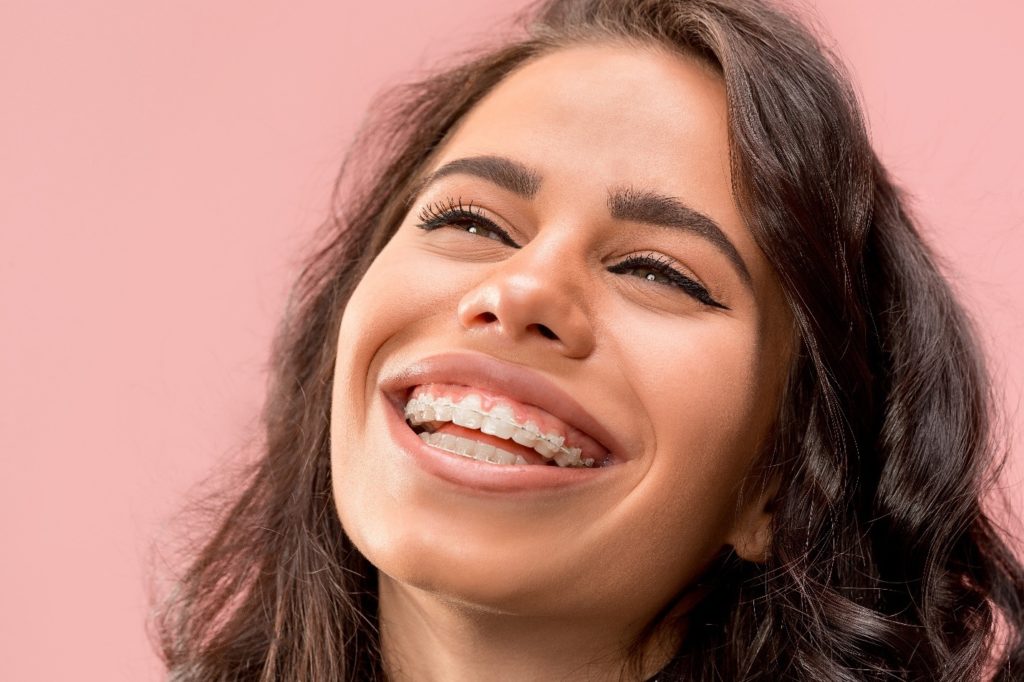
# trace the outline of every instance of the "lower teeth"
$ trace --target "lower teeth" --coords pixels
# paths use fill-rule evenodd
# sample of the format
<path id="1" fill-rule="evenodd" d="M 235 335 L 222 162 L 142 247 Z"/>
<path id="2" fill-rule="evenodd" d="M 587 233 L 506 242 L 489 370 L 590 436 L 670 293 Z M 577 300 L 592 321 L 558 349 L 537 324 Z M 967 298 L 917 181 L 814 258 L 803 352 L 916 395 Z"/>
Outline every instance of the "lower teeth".
<path id="1" fill-rule="evenodd" d="M 488 444 L 449 434 L 423 432 L 418 435 L 427 444 L 445 451 L 479 461 L 485 461 L 493 464 L 510 465 L 523 465 L 529 463 L 524 457 L 506 451 Z"/>
<path id="2" fill-rule="evenodd" d="M 414 430 L 424 442 L 433 447 L 474 460 L 504 465 L 525 465 L 530 463 L 525 457 L 472 439 L 434 431 L 440 424 L 428 422 L 417 424 L 406 421 L 407 426 Z M 580 460 L 578 455 L 574 461 L 565 457 L 563 452 L 556 452 L 554 457 L 544 457 L 545 465 L 566 468 L 591 468 L 596 465 L 593 459 Z M 607 459 L 596 466 L 607 466 L 611 461 Z"/>

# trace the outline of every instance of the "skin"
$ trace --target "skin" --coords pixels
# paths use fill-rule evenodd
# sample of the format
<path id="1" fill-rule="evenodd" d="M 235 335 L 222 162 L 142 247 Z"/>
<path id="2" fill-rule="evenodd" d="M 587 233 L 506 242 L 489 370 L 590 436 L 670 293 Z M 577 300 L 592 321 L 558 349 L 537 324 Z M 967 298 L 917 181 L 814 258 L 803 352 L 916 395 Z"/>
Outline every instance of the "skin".
<path id="1" fill-rule="evenodd" d="M 740 489 L 775 415 L 790 354 L 791 322 L 771 267 L 753 240 L 731 190 L 725 90 L 719 75 L 699 61 L 659 50 L 602 44 L 569 47 L 537 59 L 509 76 L 473 109 L 437 152 L 431 171 L 454 159 L 485 155 L 508 157 L 535 170 L 542 182 L 530 199 L 469 174 L 451 174 L 426 187 L 352 296 L 341 321 L 332 412 L 332 465 L 338 514 L 352 541 L 380 571 L 380 614 L 386 666 L 395 679 L 438 680 L 618 679 L 626 648 L 656 613 L 690 587 L 713 558 L 729 546 L 751 561 L 766 553 L 771 489 L 740 497 Z M 481 353 L 529 367 L 562 387 L 634 450 L 593 484 L 554 494 L 481 495 L 441 481 L 410 465 L 385 427 L 380 377 L 427 356 L 452 350 Z M 607 201 L 610 190 L 625 187 L 672 196 L 715 221 L 747 265 L 749 283 L 720 248 L 698 234 L 610 218 Z M 454 225 L 428 232 L 418 227 L 422 206 L 462 199 L 506 231 L 520 249 Z M 702 284 L 723 309 L 709 306 L 643 270 L 607 272 L 633 254 L 671 256 L 680 272 Z M 665 633 L 648 647 L 646 675 L 663 666 L 679 636 Z"/>

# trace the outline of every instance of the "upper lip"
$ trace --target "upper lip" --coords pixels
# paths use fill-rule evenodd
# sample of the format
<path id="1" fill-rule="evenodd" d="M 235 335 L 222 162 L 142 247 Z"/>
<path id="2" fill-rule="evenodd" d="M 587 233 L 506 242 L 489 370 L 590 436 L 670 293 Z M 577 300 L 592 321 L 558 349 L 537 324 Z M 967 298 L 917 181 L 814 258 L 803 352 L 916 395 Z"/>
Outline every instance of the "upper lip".
<path id="1" fill-rule="evenodd" d="M 579 404 L 571 395 L 545 376 L 524 366 L 485 355 L 464 352 L 437 355 L 416 361 L 384 378 L 379 386 L 394 402 L 404 402 L 413 387 L 424 384 L 437 383 L 459 384 L 488 390 L 541 409 L 591 437 L 616 458 L 622 460 L 629 458 L 629 454 L 605 426 L 594 416 Z"/>

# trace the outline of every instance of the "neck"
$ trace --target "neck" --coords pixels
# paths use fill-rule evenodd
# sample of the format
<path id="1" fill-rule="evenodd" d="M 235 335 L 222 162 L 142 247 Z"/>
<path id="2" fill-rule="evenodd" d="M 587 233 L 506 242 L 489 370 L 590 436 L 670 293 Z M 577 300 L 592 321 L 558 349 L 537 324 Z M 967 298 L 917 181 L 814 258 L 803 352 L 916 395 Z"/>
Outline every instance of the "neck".
<path id="1" fill-rule="evenodd" d="M 596 681 L 645 680 L 662 668 L 671 656 L 672 646 L 662 638 L 645 649 L 642 669 L 630 674 L 628 647 L 639 633 L 639 629 L 628 631 L 594 618 L 510 615 L 452 602 L 380 575 L 380 612 L 381 642 L 388 679 L 397 682 L 468 682 L 482 679 L 521 680 L 556 679 L 568 681 Z"/>

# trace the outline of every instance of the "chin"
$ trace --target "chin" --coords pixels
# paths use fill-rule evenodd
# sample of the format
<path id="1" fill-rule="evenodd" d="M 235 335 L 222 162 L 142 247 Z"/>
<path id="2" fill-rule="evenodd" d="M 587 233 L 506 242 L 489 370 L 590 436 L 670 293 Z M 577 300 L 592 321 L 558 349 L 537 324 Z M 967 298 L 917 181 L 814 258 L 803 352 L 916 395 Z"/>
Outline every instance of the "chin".
<path id="1" fill-rule="evenodd" d="M 401 587 L 422 591 L 442 600 L 470 609 L 512 615 L 554 615 L 555 611 L 572 610 L 572 587 L 579 582 L 564 571 L 555 571 L 546 566 L 525 565 L 507 552 L 488 547 L 439 545 L 424 534 L 410 532 L 398 534 L 387 542 L 371 543 L 360 549 L 381 574 Z"/>

